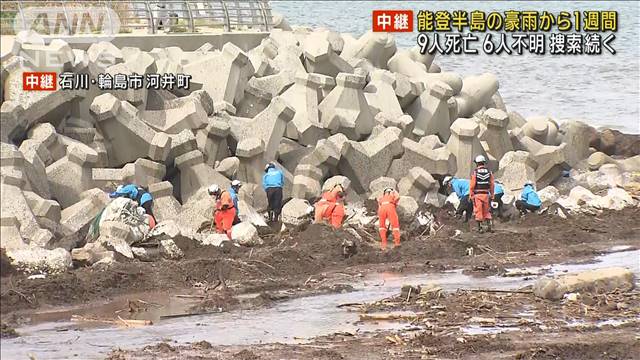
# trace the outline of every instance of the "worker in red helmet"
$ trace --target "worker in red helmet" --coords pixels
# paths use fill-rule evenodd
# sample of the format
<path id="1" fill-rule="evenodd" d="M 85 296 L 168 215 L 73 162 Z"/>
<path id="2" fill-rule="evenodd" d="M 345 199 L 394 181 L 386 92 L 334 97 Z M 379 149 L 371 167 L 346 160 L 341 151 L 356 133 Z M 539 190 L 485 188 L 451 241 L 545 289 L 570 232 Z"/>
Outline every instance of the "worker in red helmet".
<path id="1" fill-rule="evenodd" d="M 398 215 L 396 209 L 400 198 L 399 193 L 392 188 L 386 188 L 378 199 L 379 232 L 381 239 L 381 249 L 384 251 L 387 247 L 387 237 L 388 229 L 386 223 L 387 219 L 389 220 L 393 236 L 394 243 L 394 247 L 400 246 L 400 228 Z"/>
<path id="2" fill-rule="evenodd" d="M 336 229 L 341 227 L 345 215 L 344 200 L 345 196 L 343 187 L 339 184 L 336 184 L 332 189 L 323 193 L 322 198 L 314 205 L 315 209 L 315 216 L 314 223 L 328 222 Z"/>
<path id="3" fill-rule="evenodd" d="M 491 217 L 490 204 L 493 197 L 494 185 L 494 178 L 492 173 L 486 166 L 486 159 L 483 155 L 479 155 L 475 158 L 476 168 L 471 175 L 470 186 L 470 194 L 474 207 L 474 213 L 476 221 L 478 225 L 478 231 L 481 233 L 485 231 L 492 232 L 491 223 Z"/>

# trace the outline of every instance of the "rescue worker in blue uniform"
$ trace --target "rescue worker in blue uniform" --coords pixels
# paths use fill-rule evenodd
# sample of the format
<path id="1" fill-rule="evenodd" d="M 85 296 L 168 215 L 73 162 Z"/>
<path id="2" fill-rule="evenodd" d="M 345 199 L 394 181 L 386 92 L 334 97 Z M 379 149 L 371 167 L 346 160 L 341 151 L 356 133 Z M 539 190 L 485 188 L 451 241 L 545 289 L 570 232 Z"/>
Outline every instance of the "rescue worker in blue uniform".
<path id="1" fill-rule="evenodd" d="M 446 176 L 443 182 L 443 186 L 451 192 L 455 192 L 455 193 L 460 201 L 460 203 L 456 211 L 456 216 L 460 218 L 464 214 L 464 222 L 468 222 L 471 217 L 473 210 L 473 206 L 469 198 L 469 194 L 470 184 L 469 180 L 456 178 L 451 176 Z"/>

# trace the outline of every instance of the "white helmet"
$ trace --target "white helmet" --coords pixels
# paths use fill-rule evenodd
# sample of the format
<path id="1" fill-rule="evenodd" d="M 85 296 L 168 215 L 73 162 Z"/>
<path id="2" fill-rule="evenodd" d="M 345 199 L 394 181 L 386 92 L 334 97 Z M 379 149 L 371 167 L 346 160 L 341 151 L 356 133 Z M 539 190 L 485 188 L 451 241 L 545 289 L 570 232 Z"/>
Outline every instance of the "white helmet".
<path id="1" fill-rule="evenodd" d="M 219 187 L 217 184 L 212 184 L 214 185 L 209 186 L 208 190 L 208 194 L 211 195 L 215 195 L 219 193 L 220 192 L 220 188 Z"/>
<path id="2" fill-rule="evenodd" d="M 534 182 L 530 180 L 527 180 L 524 185 L 525 186 L 530 186 L 534 187 Z"/>
<path id="3" fill-rule="evenodd" d="M 242 185 L 241 181 L 240 181 L 236 179 L 231 182 L 231 187 L 238 187 L 238 188 L 242 186 Z"/>
<path id="4" fill-rule="evenodd" d="M 275 168 L 275 164 L 272 162 L 270 162 L 266 164 L 264 171 L 266 172 L 271 168 Z"/>
<path id="5" fill-rule="evenodd" d="M 474 161 L 476 164 L 479 163 L 486 163 L 486 158 L 482 155 L 478 155 L 475 159 Z"/>
<path id="6" fill-rule="evenodd" d="M 451 182 L 453 178 L 452 176 L 446 176 L 443 181 L 443 185 L 446 187 Z"/>
<path id="7" fill-rule="evenodd" d="M 393 192 L 395 190 L 391 187 L 386 187 L 383 192 L 385 194 Z"/>

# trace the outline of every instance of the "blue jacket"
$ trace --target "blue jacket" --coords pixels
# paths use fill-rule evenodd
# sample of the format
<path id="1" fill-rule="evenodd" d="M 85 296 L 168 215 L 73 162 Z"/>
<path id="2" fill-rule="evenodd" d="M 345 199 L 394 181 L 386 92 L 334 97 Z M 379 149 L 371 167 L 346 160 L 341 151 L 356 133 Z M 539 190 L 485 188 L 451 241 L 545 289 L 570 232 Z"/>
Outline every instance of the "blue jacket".
<path id="1" fill-rule="evenodd" d="M 543 204 L 542 203 L 538 195 L 531 185 L 526 185 L 523 190 L 521 194 L 521 200 L 532 206 L 540 206 Z"/>
<path id="2" fill-rule="evenodd" d="M 494 195 L 504 194 L 504 189 L 502 185 L 496 182 L 494 182 Z"/>
<path id="3" fill-rule="evenodd" d="M 118 189 L 114 192 L 110 193 L 110 197 L 114 198 L 121 197 L 125 197 L 135 201 L 138 201 L 140 206 L 149 201 L 152 201 L 153 199 L 152 195 L 149 193 L 139 189 L 135 184 L 128 184 Z"/>
<path id="4" fill-rule="evenodd" d="M 466 179 L 462 179 L 454 178 L 451 181 L 451 185 L 454 191 L 458 197 L 460 199 L 465 196 L 469 196 L 470 186 L 470 181 Z"/>
<path id="5" fill-rule="evenodd" d="M 114 198 L 119 197 L 126 197 L 133 200 L 136 200 L 138 196 L 138 187 L 134 184 L 128 184 L 130 185 L 126 185 L 119 188 L 114 192 L 110 193 L 110 197 Z"/>
<path id="6" fill-rule="evenodd" d="M 140 201 L 139 204 L 142 205 L 149 201 L 152 201 L 153 199 L 152 195 L 149 193 L 148 192 L 144 192 L 140 197 Z"/>
<path id="7" fill-rule="evenodd" d="M 234 206 L 236 210 L 236 214 L 239 214 L 238 199 L 238 195 L 235 190 L 231 187 L 228 190 L 234 204 Z"/>
<path id="8" fill-rule="evenodd" d="M 276 168 L 271 168 L 263 175 L 263 187 L 266 191 L 267 188 L 282 188 L 284 185 L 284 175 L 282 171 Z"/>

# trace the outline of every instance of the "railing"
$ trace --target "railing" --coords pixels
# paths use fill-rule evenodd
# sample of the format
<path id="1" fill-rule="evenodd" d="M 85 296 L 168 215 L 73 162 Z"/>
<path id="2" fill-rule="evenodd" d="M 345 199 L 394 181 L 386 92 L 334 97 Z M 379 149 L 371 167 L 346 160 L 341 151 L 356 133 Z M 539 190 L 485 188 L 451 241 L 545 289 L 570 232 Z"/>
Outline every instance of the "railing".
<path id="1" fill-rule="evenodd" d="M 1 0 L 0 5 L 0 24 L 3 35 L 13 35 L 22 30 L 33 30 L 44 35 L 69 35 L 98 33 L 94 26 L 79 26 L 78 21 L 87 21 L 82 19 L 82 9 L 92 9 L 99 14 L 100 18 L 91 21 L 98 21 L 101 26 L 116 29 L 118 33 L 129 33 L 141 31 L 153 34 L 161 32 L 166 33 L 194 33 L 222 31 L 226 32 L 247 30 L 270 31 L 273 25 L 271 9 L 268 0 L 228 0 L 206 1 L 104 1 L 17 1 Z M 56 25 L 51 25 L 52 20 Z"/>

